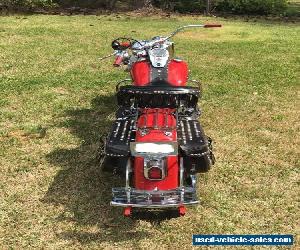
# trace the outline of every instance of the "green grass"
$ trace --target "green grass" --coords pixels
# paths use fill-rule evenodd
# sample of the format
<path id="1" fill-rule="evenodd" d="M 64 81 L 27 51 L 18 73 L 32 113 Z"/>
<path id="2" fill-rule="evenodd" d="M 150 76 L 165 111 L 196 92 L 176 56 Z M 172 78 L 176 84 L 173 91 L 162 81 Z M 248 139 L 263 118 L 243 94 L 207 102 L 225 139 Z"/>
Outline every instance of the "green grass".
<path id="1" fill-rule="evenodd" d="M 2 249 L 58 248 L 120 248 L 167 248 L 190 249 L 192 233 L 255 234 L 299 234 L 299 65 L 300 61 L 299 24 L 261 21 L 249 22 L 198 17 L 145 18 L 123 15 L 119 16 L 45 16 L 34 15 L 0 17 L 0 245 Z M 96 159 L 98 143 L 101 134 L 109 128 L 116 107 L 114 95 L 114 82 L 126 77 L 126 73 L 112 67 L 110 60 L 100 62 L 98 58 L 111 52 L 110 41 L 118 36 L 132 36 L 138 38 L 149 38 L 157 34 L 166 34 L 178 26 L 206 22 L 220 22 L 225 26 L 221 29 L 207 30 L 191 30 L 176 37 L 177 54 L 187 59 L 190 65 L 192 79 L 199 79 L 203 82 L 204 94 L 200 105 L 203 111 L 202 122 L 207 134 L 214 138 L 217 163 L 209 173 L 199 176 L 198 194 L 202 200 L 201 205 L 189 209 L 187 215 L 181 218 L 165 219 L 161 214 L 148 214 L 142 219 L 123 219 L 121 209 L 109 207 L 111 186 L 120 185 L 121 181 L 100 171 Z"/>

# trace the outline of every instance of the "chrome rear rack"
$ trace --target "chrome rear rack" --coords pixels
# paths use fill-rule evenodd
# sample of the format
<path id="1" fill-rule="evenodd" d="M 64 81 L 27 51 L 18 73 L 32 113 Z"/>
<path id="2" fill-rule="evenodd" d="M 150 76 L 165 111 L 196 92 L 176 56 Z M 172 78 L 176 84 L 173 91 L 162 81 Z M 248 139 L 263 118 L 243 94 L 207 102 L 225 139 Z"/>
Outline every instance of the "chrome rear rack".
<path id="1" fill-rule="evenodd" d="M 199 200 L 197 199 L 196 192 L 195 188 L 189 187 L 185 187 L 169 190 L 157 190 L 149 191 L 133 189 L 134 188 L 119 187 L 121 188 L 112 188 L 113 199 L 111 203 L 112 206 L 131 207 L 156 208 L 175 207 L 179 207 L 183 205 L 191 205 L 198 204 Z"/>

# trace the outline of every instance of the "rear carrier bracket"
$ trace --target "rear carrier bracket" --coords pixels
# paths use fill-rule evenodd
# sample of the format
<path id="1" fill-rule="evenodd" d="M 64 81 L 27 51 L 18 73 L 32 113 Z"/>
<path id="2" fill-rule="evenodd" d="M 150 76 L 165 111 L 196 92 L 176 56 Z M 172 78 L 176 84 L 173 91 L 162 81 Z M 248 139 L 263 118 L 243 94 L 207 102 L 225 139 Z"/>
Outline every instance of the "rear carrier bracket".
<path id="1" fill-rule="evenodd" d="M 195 188 L 189 187 L 185 187 L 179 188 L 172 190 L 155 190 L 151 191 L 139 190 L 132 188 L 119 187 L 121 188 L 112 188 L 113 199 L 111 203 L 112 206 L 133 207 L 153 208 L 174 207 L 179 207 L 183 205 L 193 205 L 199 203 L 198 198 L 197 200 L 196 192 Z"/>

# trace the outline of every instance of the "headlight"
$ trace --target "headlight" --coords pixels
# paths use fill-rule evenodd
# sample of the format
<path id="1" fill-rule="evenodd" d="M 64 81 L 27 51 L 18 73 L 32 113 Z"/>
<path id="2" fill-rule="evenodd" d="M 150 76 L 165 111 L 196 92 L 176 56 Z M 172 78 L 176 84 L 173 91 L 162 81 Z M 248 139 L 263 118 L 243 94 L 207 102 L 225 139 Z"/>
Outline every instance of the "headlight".
<path id="1" fill-rule="evenodd" d="M 177 155 L 178 153 L 178 143 L 176 142 L 169 142 L 165 143 L 155 142 L 144 142 L 146 143 L 140 142 L 133 142 L 135 143 L 131 143 L 130 148 L 131 146 L 131 153 L 133 156 L 153 154 L 158 155 Z"/>

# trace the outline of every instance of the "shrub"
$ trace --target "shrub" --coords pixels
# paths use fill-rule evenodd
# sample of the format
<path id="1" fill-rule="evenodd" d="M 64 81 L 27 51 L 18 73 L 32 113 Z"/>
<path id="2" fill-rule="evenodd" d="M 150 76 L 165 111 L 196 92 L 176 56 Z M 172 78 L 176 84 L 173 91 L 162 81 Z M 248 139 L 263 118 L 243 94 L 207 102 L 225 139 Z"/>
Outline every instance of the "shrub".
<path id="1" fill-rule="evenodd" d="M 152 3 L 156 6 L 161 8 L 166 9 L 173 11 L 177 11 L 181 13 L 185 13 L 190 12 L 188 13 L 196 12 L 200 12 L 205 10 L 206 6 L 206 1 L 204 0 L 153 0 Z"/>
<path id="2" fill-rule="evenodd" d="M 200 11 L 205 10 L 205 6 L 204 1 L 195 1 L 185 0 L 181 0 L 176 2 L 174 6 L 174 10 L 182 13 L 191 12 L 202 12 Z"/>
<path id="3" fill-rule="evenodd" d="M 239 14 L 273 14 L 277 13 L 282 12 L 286 9 L 287 5 L 287 1 L 285 0 L 217 0 L 215 3 L 216 6 L 216 10 L 225 12 L 229 12 Z"/>
<path id="4" fill-rule="evenodd" d="M 4 6 L 8 8 L 8 9 L 17 10 L 26 10 L 38 8 L 45 8 L 52 7 L 55 5 L 53 0 L 0 0 L 0 6 Z"/>
<path id="5" fill-rule="evenodd" d="M 114 2 L 111 0 L 55 0 L 55 1 L 59 6 L 66 7 L 74 7 L 91 8 L 104 8 L 109 6 L 109 3 Z"/>
<path id="6" fill-rule="evenodd" d="M 141 0 L 66 0 L 0 0 L 0 9 L 1 11 L 1 6 L 13 10 L 29 10 L 39 8 L 47 8 L 55 6 L 68 7 L 95 8 L 108 8 L 113 9 L 114 4 L 117 2 L 122 3 L 128 6 Z M 223 12 L 229 12 L 237 14 L 264 14 L 283 13 L 287 6 L 287 0 L 211 0 L 211 8 Z M 207 0 L 152 0 L 152 4 L 157 7 L 183 13 L 201 12 L 205 11 Z"/>

